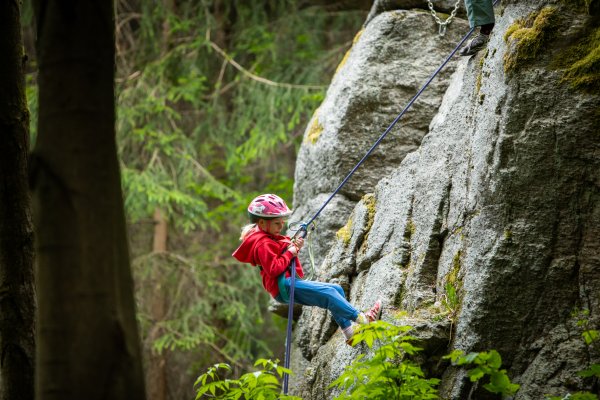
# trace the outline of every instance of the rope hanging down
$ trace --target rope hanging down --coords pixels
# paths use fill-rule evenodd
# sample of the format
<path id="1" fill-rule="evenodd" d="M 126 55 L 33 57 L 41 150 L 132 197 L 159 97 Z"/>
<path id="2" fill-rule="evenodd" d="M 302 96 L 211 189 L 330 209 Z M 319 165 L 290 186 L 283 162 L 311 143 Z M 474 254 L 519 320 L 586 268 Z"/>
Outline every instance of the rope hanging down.
<path id="1" fill-rule="evenodd" d="M 294 235 L 294 239 L 296 236 L 305 237 L 310 226 L 357 170 L 366 160 L 402 117 L 410 108 L 418 98 L 427 88 L 434 79 L 475 31 L 473 26 L 439 67 L 435 71 L 416 94 L 382 134 L 362 158 L 352 169 L 330 196 L 310 219 L 306 223 L 301 223 L 299 228 Z M 286 343 L 286 350 L 284 363 L 284 367 L 289 369 L 290 361 L 292 328 L 294 301 L 294 297 L 296 266 L 296 258 L 293 258 L 290 267 L 291 276 L 290 285 L 288 317 Z M 289 374 L 284 374 L 283 389 L 284 394 L 288 393 Z M 492 5 L 494 6 L 501 0 L 495 0 Z"/>

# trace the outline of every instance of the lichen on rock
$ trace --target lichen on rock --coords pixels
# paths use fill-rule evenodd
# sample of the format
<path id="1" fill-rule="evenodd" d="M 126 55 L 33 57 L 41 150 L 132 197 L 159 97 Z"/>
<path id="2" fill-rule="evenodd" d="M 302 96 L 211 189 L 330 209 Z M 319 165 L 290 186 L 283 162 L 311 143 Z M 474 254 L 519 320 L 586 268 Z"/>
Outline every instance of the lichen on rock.
<path id="1" fill-rule="evenodd" d="M 346 64 L 352 50 L 352 47 L 357 43 L 361 36 L 364 30 L 364 29 L 358 32 L 355 36 L 353 40 L 352 45 L 346 52 L 344 56 L 336 68 L 334 75 L 335 76 Z"/>
<path id="2" fill-rule="evenodd" d="M 317 142 L 324 128 L 322 124 L 319 121 L 318 114 L 318 110 L 313 114 L 315 115 L 310 126 L 307 131 L 306 136 L 306 142 L 313 144 Z"/>
<path id="3" fill-rule="evenodd" d="M 596 28 L 586 37 L 580 42 L 572 46 L 570 49 L 563 53 L 558 61 L 559 65 L 565 66 L 565 70 L 563 76 L 563 81 L 568 82 L 573 88 L 599 92 L 600 88 L 600 28 Z"/>
<path id="4" fill-rule="evenodd" d="M 505 72 L 513 72 L 526 63 L 534 60 L 545 44 L 552 38 L 553 32 L 553 25 L 555 24 L 557 15 L 557 8 L 552 6 L 547 6 L 538 11 L 532 12 L 525 18 L 519 19 L 512 25 L 507 30 L 504 35 L 504 39 L 509 47 L 504 58 L 504 68 Z"/>
<path id="5" fill-rule="evenodd" d="M 350 218 L 344 226 L 338 230 L 336 234 L 337 238 L 341 241 L 346 245 L 350 243 L 350 242 L 352 231 L 353 222 L 351 218 Z"/>

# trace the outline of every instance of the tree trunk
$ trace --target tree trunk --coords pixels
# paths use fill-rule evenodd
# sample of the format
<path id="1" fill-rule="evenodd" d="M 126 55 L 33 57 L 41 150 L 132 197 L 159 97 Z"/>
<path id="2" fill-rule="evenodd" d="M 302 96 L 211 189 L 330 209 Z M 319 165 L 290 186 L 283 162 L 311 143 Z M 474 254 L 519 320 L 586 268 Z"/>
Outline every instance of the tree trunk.
<path id="1" fill-rule="evenodd" d="M 124 399 L 143 399 L 145 395 L 128 250 L 115 135 L 114 71 L 114 1 L 38 0 L 34 3 L 38 28 L 37 45 L 39 65 L 39 115 L 38 136 L 32 160 L 31 180 L 34 193 L 34 219 L 36 228 L 37 272 L 39 307 L 37 342 L 36 396 L 40 399 Z"/>
<path id="2" fill-rule="evenodd" d="M 168 227 L 167 221 L 161 211 L 157 207 L 154 214 L 154 225 L 153 248 L 153 253 L 163 253 L 167 251 L 167 247 Z"/>
<path id="3" fill-rule="evenodd" d="M 30 202 L 27 184 L 27 163 L 29 124 L 29 118 L 25 93 L 23 45 L 21 35 L 19 2 L 13 1 L 1 1 L 0 6 L 0 54 L 2 58 L 0 65 L 0 245 L 0 400 L 22 400 L 34 398 L 34 329 L 35 301 L 33 271 L 33 236 L 30 212 Z"/>
<path id="4" fill-rule="evenodd" d="M 151 299 L 151 314 L 154 325 L 150 331 L 147 342 L 148 364 L 146 370 L 146 379 L 148 398 L 151 400 L 166 400 L 168 391 L 167 366 L 168 361 L 164 350 L 158 353 L 153 349 L 153 343 L 162 336 L 163 330 L 159 324 L 165 319 L 167 306 L 165 294 L 162 285 L 164 279 L 163 270 L 158 264 L 165 261 L 160 257 L 152 270 L 152 285 L 154 286 L 153 295 Z M 166 218 L 157 207 L 154 214 L 154 230 L 153 253 L 165 253 L 167 250 L 167 243 L 168 227 Z"/>
<path id="5" fill-rule="evenodd" d="M 168 392 L 167 365 L 167 358 L 164 350 L 159 353 L 154 350 L 153 345 L 156 340 L 160 338 L 163 333 L 160 323 L 165 319 L 167 305 L 164 291 L 162 287 L 162 269 L 154 267 L 152 272 L 154 289 L 151 301 L 151 315 L 154 325 L 150 330 L 147 342 L 147 348 L 146 388 L 149 400 L 166 400 Z M 168 227 L 167 220 L 159 208 L 156 208 L 154 214 L 154 220 L 153 253 L 165 253 L 167 249 Z M 166 54 L 169 49 L 171 27 L 169 23 L 168 15 L 165 15 L 162 26 L 161 51 L 162 55 Z M 165 10 L 169 13 L 175 13 L 175 9 L 176 5 L 174 0 L 163 0 L 162 2 Z"/>

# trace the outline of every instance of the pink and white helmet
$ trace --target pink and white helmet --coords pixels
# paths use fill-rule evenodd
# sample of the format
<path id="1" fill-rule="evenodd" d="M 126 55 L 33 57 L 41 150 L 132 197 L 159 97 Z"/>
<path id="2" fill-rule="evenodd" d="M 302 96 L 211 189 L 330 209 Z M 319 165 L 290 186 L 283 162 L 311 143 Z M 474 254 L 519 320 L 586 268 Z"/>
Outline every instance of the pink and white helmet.
<path id="1" fill-rule="evenodd" d="M 276 195 L 272 194 L 263 194 L 253 199 L 248 207 L 248 213 L 258 217 L 273 218 L 282 217 L 286 217 L 292 214 L 292 210 L 290 210 L 283 199 Z"/>

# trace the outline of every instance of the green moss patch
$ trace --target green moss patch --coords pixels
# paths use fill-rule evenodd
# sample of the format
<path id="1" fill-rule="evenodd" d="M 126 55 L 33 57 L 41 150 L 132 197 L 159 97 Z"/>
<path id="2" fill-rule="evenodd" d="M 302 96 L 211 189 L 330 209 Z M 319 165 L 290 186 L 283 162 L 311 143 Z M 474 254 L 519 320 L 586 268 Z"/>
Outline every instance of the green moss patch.
<path id="1" fill-rule="evenodd" d="M 452 284 L 454 287 L 461 286 L 462 288 L 462 282 L 460 281 L 458 276 L 461 268 L 461 261 L 462 251 L 458 250 L 454 256 L 452 262 L 452 267 L 450 271 L 446 276 L 446 283 Z"/>
<path id="2" fill-rule="evenodd" d="M 376 210 L 376 200 L 374 194 L 366 194 L 362 199 L 365 206 L 367 210 L 367 219 L 366 232 L 370 231 L 374 221 Z"/>
<path id="3" fill-rule="evenodd" d="M 342 241 L 344 245 L 348 245 L 350 243 L 352 231 L 353 220 L 349 219 L 346 225 L 339 230 L 337 231 L 336 235 L 338 239 Z"/>
<path id="4" fill-rule="evenodd" d="M 479 71 L 477 76 L 476 79 L 475 88 L 477 96 L 478 94 L 479 103 L 482 104 L 485 97 L 485 95 L 480 93 L 481 88 L 483 79 L 484 72 L 483 71 L 483 67 L 485 63 L 485 60 L 488 56 L 489 52 L 490 51 L 486 48 L 478 63 L 479 67 Z M 486 74 L 487 77 L 490 74 Z"/>
<path id="5" fill-rule="evenodd" d="M 556 7 L 544 7 L 543 9 L 531 13 L 524 19 L 519 19 L 507 29 L 504 36 L 504 40 L 507 44 L 508 48 L 504 58 L 504 69 L 506 73 L 514 72 L 527 63 L 536 59 L 540 51 L 547 42 L 553 37 L 554 29 L 558 16 Z"/>
<path id="6" fill-rule="evenodd" d="M 596 92 L 600 89 L 600 28 L 596 28 L 585 38 L 579 43 L 571 47 L 568 51 L 561 53 L 560 57 L 557 61 L 558 66 L 564 68 L 563 81 L 567 82 L 574 88 L 588 90 Z"/>

